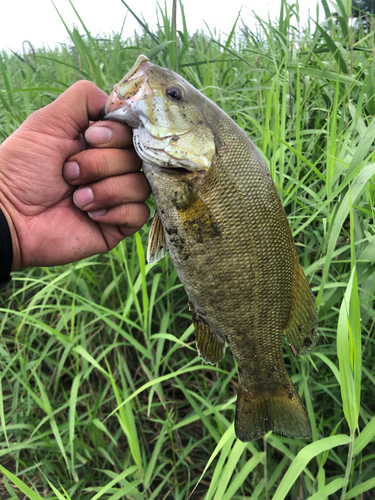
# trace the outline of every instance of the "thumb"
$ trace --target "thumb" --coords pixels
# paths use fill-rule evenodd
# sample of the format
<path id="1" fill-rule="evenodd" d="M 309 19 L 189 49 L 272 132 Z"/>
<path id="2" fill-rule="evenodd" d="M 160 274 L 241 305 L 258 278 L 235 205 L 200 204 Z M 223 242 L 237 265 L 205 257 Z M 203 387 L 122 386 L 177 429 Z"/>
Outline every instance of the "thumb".
<path id="1" fill-rule="evenodd" d="M 63 139 L 74 139 L 82 132 L 88 128 L 90 121 L 97 121 L 100 117 L 100 112 L 106 102 L 108 95 L 91 82 L 82 80 L 71 86 L 52 103 L 35 112 L 25 121 L 23 125 L 28 131 L 39 132 Z"/>

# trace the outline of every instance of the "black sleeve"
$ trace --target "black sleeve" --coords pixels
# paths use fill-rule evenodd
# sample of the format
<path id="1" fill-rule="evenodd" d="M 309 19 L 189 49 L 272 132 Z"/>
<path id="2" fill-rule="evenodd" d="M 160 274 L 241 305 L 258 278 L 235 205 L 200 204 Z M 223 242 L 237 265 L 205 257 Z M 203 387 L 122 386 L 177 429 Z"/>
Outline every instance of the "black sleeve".
<path id="1" fill-rule="evenodd" d="M 13 253 L 11 236 L 7 220 L 0 208 L 0 288 L 4 287 L 10 282 L 11 278 L 10 274 L 12 266 L 12 261 Z"/>

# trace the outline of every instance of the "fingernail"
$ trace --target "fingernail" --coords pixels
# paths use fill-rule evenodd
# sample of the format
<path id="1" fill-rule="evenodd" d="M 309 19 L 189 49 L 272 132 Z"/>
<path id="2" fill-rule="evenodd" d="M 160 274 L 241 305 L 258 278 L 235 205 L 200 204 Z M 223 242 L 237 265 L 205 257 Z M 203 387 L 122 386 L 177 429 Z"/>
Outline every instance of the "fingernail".
<path id="1" fill-rule="evenodd" d="M 102 209 L 100 210 L 99 210 L 88 212 L 88 215 L 91 217 L 95 217 L 93 218 L 104 215 L 107 211 L 106 209 Z"/>
<path id="2" fill-rule="evenodd" d="M 89 204 L 93 202 L 94 198 L 92 189 L 88 187 L 87 187 L 76 190 L 74 194 L 74 203 L 80 208 L 82 208 Z"/>
<path id="3" fill-rule="evenodd" d="M 112 133 L 111 129 L 105 127 L 99 126 L 93 126 L 86 131 L 85 136 L 87 142 L 92 145 L 101 145 L 106 144 L 110 142 L 112 138 Z"/>
<path id="4" fill-rule="evenodd" d="M 73 162 L 66 162 L 63 167 L 63 175 L 66 180 L 71 181 L 75 180 L 79 178 L 80 171 L 79 166 L 77 162 L 71 161 Z"/>

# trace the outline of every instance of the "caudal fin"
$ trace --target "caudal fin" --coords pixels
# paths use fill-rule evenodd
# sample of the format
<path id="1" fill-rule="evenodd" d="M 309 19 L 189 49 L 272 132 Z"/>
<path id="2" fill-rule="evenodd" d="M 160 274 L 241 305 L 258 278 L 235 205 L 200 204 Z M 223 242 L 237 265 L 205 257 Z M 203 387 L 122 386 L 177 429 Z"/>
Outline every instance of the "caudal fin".
<path id="1" fill-rule="evenodd" d="M 264 392 L 256 391 L 247 391 L 243 385 L 239 385 L 236 408 L 235 428 L 235 432 L 237 436 L 241 441 L 246 442 L 260 438 L 265 434 L 271 430 L 278 434 L 296 438 L 311 438 L 311 428 L 308 416 L 295 388 L 291 381 L 281 386 L 278 390 Z"/>

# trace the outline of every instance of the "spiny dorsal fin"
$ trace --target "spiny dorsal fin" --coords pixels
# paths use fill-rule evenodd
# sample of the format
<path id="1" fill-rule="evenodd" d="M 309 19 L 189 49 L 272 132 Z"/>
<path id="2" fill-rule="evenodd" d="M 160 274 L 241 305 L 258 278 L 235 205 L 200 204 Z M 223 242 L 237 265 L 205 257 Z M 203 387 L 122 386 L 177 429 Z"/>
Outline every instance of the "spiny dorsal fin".
<path id="1" fill-rule="evenodd" d="M 147 262 L 150 264 L 157 262 L 167 254 L 167 249 L 164 231 L 161 221 L 157 213 L 155 213 L 151 225 L 149 233 L 149 239 L 147 253 Z"/>
<path id="2" fill-rule="evenodd" d="M 192 314 L 192 318 L 196 333 L 196 342 L 198 354 L 205 362 L 213 365 L 223 359 L 225 352 L 225 342 L 221 341 L 214 333 L 210 327 L 206 322 L 195 310 L 193 305 L 189 300 L 189 308 Z"/>
<path id="3" fill-rule="evenodd" d="M 318 319 L 317 309 L 315 299 L 312 293 L 296 254 L 293 268 L 293 291 L 290 317 L 285 329 L 285 333 L 294 355 L 304 355 L 309 353 L 314 347 L 318 339 L 317 329 Z"/>

